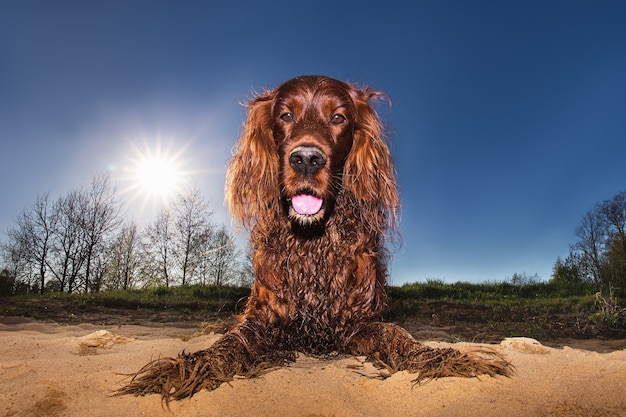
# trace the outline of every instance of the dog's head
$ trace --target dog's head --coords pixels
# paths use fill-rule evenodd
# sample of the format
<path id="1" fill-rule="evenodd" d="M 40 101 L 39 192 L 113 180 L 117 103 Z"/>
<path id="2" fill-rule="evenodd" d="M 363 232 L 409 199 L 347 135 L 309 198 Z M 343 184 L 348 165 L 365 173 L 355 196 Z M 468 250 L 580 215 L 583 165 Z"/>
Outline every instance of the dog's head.
<path id="1" fill-rule="evenodd" d="M 304 226 L 320 224 L 330 215 L 337 195 L 342 184 L 344 165 L 353 145 L 355 125 L 357 119 L 355 103 L 350 95 L 350 87 L 344 83 L 333 79 L 318 77 L 300 77 L 282 84 L 276 91 L 271 113 L 273 124 L 272 131 L 279 155 L 279 180 L 282 204 L 291 221 Z"/>
<path id="2" fill-rule="evenodd" d="M 332 216 L 338 195 L 345 190 L 351 192 L 356 202 L 369 208 L 369 216 L 393 218 L 398 205 L 398 199 L 390 154 L 384 139 L 382 126 L 371 104 L 384 94 L 361 88 L 330 78 L 321 76 L 301 76 L 285 82 L 274 90 L 263 93 L 250 102 L 248 118 L 227 174 L 227 198 L 234 217 L 249 225 L 259 223 L 269 210 L 279 210 L 300 228 L 319 228 Z M 367 222 L 375 225 L 380 223 L 369 218 Z"/>

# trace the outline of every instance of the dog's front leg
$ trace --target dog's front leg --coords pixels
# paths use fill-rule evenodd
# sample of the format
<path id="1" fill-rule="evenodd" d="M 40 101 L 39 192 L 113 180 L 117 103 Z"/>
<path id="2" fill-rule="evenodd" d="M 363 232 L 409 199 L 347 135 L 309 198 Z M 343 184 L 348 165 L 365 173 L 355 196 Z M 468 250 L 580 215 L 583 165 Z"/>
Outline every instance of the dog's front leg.
<path id="1" fill-rule="evenodd" d="M 270 349 L 268 344 L 263 341 L 254 323 L 247 319 L 233 328 L 207 349 L 198 351 L 190 354 L 183 352 L 176 358 L 160 358 L 149 363 L 133 376 L 128 384 L 117 391 L 117 395 L 130 394 L 139 396 L 153 393 L 160 394 L 165 402 L 189 397 L 203 389 L 214 390 L 224 382 L 231 381 L 235 375 L 251 377 L 257 376 L 270 368 L 282 365 L 295 360 L 295 352 Z"/>
<path id="2" fill-rule="evenodd" d="M 369 359 L 393 372 L 406 370 L 418 374 L 417 380 L 450 376 L 471 377 L 479 375 L 510 375 L 512 371 L 512 365 L 493 349 L 480 347 L 463 351 L 450 348 L 434 348 L 421 344 L 412 337 L 409 332 L 399 326 L 389 323 L 376 322 L 370 324 L 358 333 L 349 341 L 348 348 L 349 352 L 356 355 L 366 355 Z"/>

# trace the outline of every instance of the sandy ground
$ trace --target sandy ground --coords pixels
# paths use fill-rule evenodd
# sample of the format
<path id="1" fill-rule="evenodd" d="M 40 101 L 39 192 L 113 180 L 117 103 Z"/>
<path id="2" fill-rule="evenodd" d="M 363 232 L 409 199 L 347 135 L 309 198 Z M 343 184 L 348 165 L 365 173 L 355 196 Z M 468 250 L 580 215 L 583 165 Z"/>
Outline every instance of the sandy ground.
<path id="1" fill-rule="evenodd" d="M 260 416 L 335 416 L 431 416 L 626 416 L 626 349 L 604 353 L 568 348 L 549 348 L 532 339 L 517 338 L 507 339 L 496 345 L 516 367 L 516 375 L 510 378 L 501 377 L 476 379 L 446 378 L 415 385 L 410 374 L 402 372 L 385 379 L 380 378 L 377 370 L 361 358 L 349 357 L 323 360 L 302 356 L 291 366 L 273 371 L 257 379 L 238 379 L 211 392 L 203 391 L 187 400 L 172 403 L 169 410 L 163 407 L 159 396 L 135 397 L 112 397 L 112 392 L 124 382 L 122 374 L 136 371 L 150 360 L 162 356 L 174 356 L 182 350 L 192 351 L 205 348 L 220 336 L 214 334 L 193 336 L 194 330 L 167 326 L 98 326 L 90 324 L 71 326 L 5 317 L 0 319 L 0 416 Z M 450 344 L 428 342 L 432 345 L 445 346 Z"/>

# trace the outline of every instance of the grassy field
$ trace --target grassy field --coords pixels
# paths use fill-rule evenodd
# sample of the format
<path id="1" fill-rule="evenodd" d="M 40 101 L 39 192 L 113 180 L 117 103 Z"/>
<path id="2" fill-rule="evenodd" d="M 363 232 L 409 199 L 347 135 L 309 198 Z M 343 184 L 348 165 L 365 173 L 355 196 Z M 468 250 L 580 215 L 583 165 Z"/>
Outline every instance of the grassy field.
<path id="1" fill-rule="evenodd" d="M 546 283 L 536 283 L 520 286 L 504 282 L 479 284 L 461 283 L 448 284 L 437 280 L 388 287 L 389 306 L 385 319 L 402 324 L 414 334 L 445 339 L 485 342 L 498 341 L 505 337 L 521 336 L 547 340 L 566 338 L 605 338 L 626 339 L 626 307 L 610 293 L 598 291 L 593 285 L 583 284 L 575 286 Z M 140 290 L 68 294 L 55 293 L 4 298 L 0 299 L 0 316 L 19 316 L 68 324 L 84 322 L 107 324 L 131 324 L 152 325 L 160 323 L 173 323 L 180 326 L 195 326 L 202 322 L 233 322 L 233 315 L 241 312 L 250 288 L 239 287 L 194 285 L 186 287 L 162 287 Z"/>
<path id="2" fill-rule="evenodd" d="M 597 288 L 590 284 L 569 285 L 541 282 L 524 285 L 515 285 L 505 282 L 474 284 L 461 282 L 449 284 L 436 280 L 420 283 L 406 284 L 400 287 L 389 287 L 390 305 L 388 316 L 390 320 L 402 323 L 410 329 L 415 322 L 422 326 L 429 325 L 434 328 L 443 327 L 450 333 L 462 340 L 496 342 L 505 337 L 530 337 L 542 340 L 551 340 L 573 338 L 626 338 L 626 309 L 621 306 L 616 298 L 608 294 L 604 296 Z"/>

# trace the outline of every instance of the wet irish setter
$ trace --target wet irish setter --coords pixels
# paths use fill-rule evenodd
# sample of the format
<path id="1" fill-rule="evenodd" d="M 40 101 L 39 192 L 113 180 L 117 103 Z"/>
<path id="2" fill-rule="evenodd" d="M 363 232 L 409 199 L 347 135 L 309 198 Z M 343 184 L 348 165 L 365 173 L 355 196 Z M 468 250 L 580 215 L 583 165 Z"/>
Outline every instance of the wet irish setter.
<path id="1" fill-rule="evenodd" d="M 316 355 L 335 353 L 366 356 L 376 364 L 393 372 L 404 370 L 416 373 L 418 379 L 449 376 L 508 375 L 511 369 L 510 364 L 494 351 L 487 349 L 462 352 L 452 348 L 436 349 L 420 344 L 403 328 L 381 320 L 386 305 L 387 253 L 386 243 L 394 237 L 399 200 L 392 160 L 381 123 L 374 108 L 376 100 L 386 97 L 381 93 L 323 76 L 299 76 L 259 95 L 250 102 L 248 117 L 227 172 L 226 195 L 233 217 L 250 232 L 255 280 L 244 312 L 235 326 L 207 349 L 190 354 L 182 353 L 176 358 L 162 358 L 148 364 L 119 392 L 140 395 L 158 392 L 166 401 L 187 397 L 202 389 L 214 389 L 235 375 L 255 376 L 267 369 L 295 360 L 295 351 Z"/>

